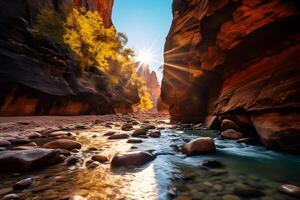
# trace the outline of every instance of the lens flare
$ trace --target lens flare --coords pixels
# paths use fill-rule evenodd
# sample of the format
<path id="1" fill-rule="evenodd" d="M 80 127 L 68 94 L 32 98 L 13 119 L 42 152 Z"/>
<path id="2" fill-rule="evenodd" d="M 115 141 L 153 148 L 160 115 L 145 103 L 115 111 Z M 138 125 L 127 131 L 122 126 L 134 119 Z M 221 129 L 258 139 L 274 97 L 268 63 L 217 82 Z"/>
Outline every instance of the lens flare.
<path id="1" fill-rule="evenodd" d="M 137 57 L 136 58 L 137 61 L 143 64 L 148 64 L 148 65 L 152 62 L 153 58 L 153 55 L 148 51 L 143 51 L 139 52 Z"/>

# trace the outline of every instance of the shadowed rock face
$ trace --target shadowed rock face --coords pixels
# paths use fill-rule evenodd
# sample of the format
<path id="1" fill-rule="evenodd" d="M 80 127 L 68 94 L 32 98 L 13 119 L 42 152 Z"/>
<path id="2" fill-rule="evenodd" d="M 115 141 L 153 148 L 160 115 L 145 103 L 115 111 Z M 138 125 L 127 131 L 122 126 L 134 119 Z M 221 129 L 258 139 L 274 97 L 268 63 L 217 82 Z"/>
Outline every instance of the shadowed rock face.
<path id="1" fill-rule="evenodd" d="M 282 1 L 276 0 L 269 1 L 247 0 L 232 1 L 228 0 L 212 1 L 200 0 L 173 0 L 173 22 L 165 46 L 165 63 L 161 97 L 163 102 L 169 105 L 171 117 L 175 121 L 199 122 L 226 119 L 233 120 L 244 128 L 256 130 L 262 141 L 269 147 L 291 152 L 299 152 L 300 137 L 299 132 L 300 127 L 299 118 L 300 98 L 299 94 L 300 76 L 299 70 L 300 28 L 294 25 L 300 20 L 299 9 L 299 2 L 295 0 Z M 293 126 L 289 126 L 290 122 L 285 121 L 293 119 Z"/>
<path id="2" fill-rule="evenodd" d="M 113 99 L 114 93 L 123 94 L 123 91 L 113 91 L 107 87 L 105 76 L 98 70 L 94 68 L 88 71 L 81 72 L 78 63 L 69 52 L 65 46 L 53 42 L 45 38 L 40 38 L 36 37 L 32 28 L 35 23 L 37 14 L 44 8 L 53 9 L 59 12 L 64 12 L 72 5 L 76 7 L 81 6 L 85 7 L 86 9 L 97 10 L 102 17 L 104 24 L 108 27 L 112 26 L 111 16 L 113 0 L 90 0 L 86 1 L 66 0 L 18 0 L 14 1 L 6 0 L 0 1 L 0 59 L 1 63 L 0 72 L 0 116 L 19 115 L 67 115 L 90 114 L 105 114 L 114 112 L 115 103 Z M 123 105 L 122 103 L 126 101 L 126 108 L 139 101 L 137 94 L 130 94 L 135 97 L 128 98 L 123 95 L 123 101 L 117 103 Z"/>

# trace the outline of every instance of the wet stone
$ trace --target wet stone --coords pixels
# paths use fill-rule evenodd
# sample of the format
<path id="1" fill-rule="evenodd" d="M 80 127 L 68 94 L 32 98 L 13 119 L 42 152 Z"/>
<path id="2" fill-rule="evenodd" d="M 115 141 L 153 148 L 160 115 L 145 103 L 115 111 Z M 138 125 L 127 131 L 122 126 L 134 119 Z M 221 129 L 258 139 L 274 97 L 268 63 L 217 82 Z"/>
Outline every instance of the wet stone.
<path id="1" fill-rule="evenodd" d="M 111 140 L 118 139 L 124 139 L 129 138 L 129 135 L 124 133 L 119 133 L 121 134 L 115 134 L 111 136 L 110 136 L 107 138 Z"/>
<path id="2" fill-rule="evenodd" d="M 155 138 L 159 138 L 161 136 L 161 132 L 159 131 L 154 131 L 156 132 L 152 132 L 147 135 L 150 137 Z"/>
<path id="3" fill-rule="evenodd" d="M 113 158 L 111 162 L 111 165 L 115 167 L 134 167 L 143 165 L 153 160 L 154 160 L 154 156 L 151 154 L 147 152 L 136 151 L 134 152 L 130 152 L 116 153 Z"/>
<path id="4" fill-rule="evenodd" d="M 8 151 L 5 151 L 0 154 L 0 172 L 23 172 L 32 170 L 45 167 L 50 165 L 55 164 L 57 156 L 58 156 L 58 151 L 50 149 L 47 149 L 37 148 L 33 150 Z"/>
<path id="5" fill-rule="evenodd" d="M 240 127 L 233 121 L 228 119 L 224 119 L 221 124 L 222 130 L 231 129 L 236 130 L 240 130 Z"/>
<path id="6" fill-rule="evenodd" d="M 221 133 L 221 137 L 225 139 L 236 139 L 234 140 L 240 139 L 244 137 L 242 133 L 239 132 L 232 129 L 228 129 L 226 130 Z"/>
<path id="7" fill-rule="evenodd" d="M 101 155 L 95 155 L 91 158 L 93 161 L 97 161 L 101 163 L 107 162 L 108 160 L 107 156 Z"/>
<path id="8" fill-rule="evenodd" d="M 224 166 L 221 162 L 214 160 L 206 160 L 208 161 L 204 161 L 201 165 L 203 167 L 209 168 L 212 169 L 219 168 L 223 168 Z"/>
<path id="9" fill-rule="evenodd" d="M 189 156 L 194 155 L 200 154 L 211 153 L 216 151 L 216 148 L 213 139 L 209 137 L 201 137 L 187 143 L 183 145 L 182 150 L 182 152 Z"/>
<path id="10" fill-rule="evenodd" d="M 281 185 L 278 189 L 280 192 L 294 197 L 300 198 L 300 187 L 293 185 L 287 184 L 283 184 L 285 185 Z"/>
<path id="11" fill-rule="evenodd" d="M 133 143 L 133 144 L 137 143 L 141 143 L 144 141 L 140 139 L 130 139 L 126 142 L 129 143 Z"/>
<path id="12" fill-rule="evenodd" d="M 133 125 L 130 123 L 125 123 L 127 124 L 123 124 L 121 127 L 121 130 L 125 131 L 129 131 L 133 129 Z"/>
<path id="13" fill-rule="evenodd" d="M 41 134 L 36 132 L 33 132 L 29 134 L 26 136 L 30 139 L 34 139 L 42 137 L 42 135 Z"/>
<path id="14" fill-rule="evenodd" d="M 99 166 L 99 162 L 95 161 L 94 161 L 90 163 L 85 167 L 88 169 L 94 169 L 98 167 Z"/>
<path id="15" fill-rule="evenodd" d="M 141 128 L 136 130 L 135 130 L 132 135 L 132 137 L 138 137 L 142 135 L 146 135 L 148 131 L 146 128 Z"/>
<path id="16" fill-rule="evenodd" d="M 34 182 L 33 178 L 27 178 L 22 180 L 21 180 L 14 184 L 13 189 L 20 190 L 26 189 L 26 188 L 30 187 L 33 183 Z"/>
<path id="17" fill-rule="evenodd" d="M 108 131 L 110 132 L 106 132 L 106 133 L 102 135 L 105 136 L 111 136 L 117 133 L 114 131 Z"/>
<path id="18" fill-rule="evenodd" d="M 49 142 L 42 146 L 45 148 L 56 149 L 65 149 L 70 151 L 74 149 L 81 149 L 81 144 L 75 141 L 67 139 L 60 139 L 56 140 Z"/>

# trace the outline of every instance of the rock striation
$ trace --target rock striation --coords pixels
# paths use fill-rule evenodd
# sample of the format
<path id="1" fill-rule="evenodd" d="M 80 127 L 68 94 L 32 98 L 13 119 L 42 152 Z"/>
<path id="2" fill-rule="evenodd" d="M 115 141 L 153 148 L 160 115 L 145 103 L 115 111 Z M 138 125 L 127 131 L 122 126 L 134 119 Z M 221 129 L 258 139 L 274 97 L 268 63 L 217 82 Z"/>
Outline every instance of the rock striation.
<path id="1" fill-rule="evenodd" d="M 289 152 L 300 153 L 300 119 L 299 115 L 300 101 L 299 95 L 300 75 L 299 61 L 300 39 L 300 27 L 296 25 L 300 18 L 299 12 L 300 4 L 295 0 L 282 1 L 278 0 L 265 1 L 257 0 L 240 0 L 236 1 L 226 0 L 214 1 L 200 0 L 173 0 L 173 21 L 165 45 L 165 61 L 161 97 L 162 101 L 167 104 L 173 121 L 198 122 L 220 126 L 223 119 L 228 119 L 234 121 L 244 130 L 248 130 L 250 135 L 257 134 L 263 143 L 268 147 Z"/>

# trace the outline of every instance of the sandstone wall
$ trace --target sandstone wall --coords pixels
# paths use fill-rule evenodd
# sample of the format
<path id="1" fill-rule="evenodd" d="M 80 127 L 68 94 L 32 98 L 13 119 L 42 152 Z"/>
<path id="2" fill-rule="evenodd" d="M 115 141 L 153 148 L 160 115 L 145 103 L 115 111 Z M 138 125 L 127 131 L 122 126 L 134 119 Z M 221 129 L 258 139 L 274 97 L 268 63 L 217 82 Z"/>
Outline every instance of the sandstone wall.
<path id="1" fill-rule="evenodd" d="M 165 57 L 164 76 L 162 84 L 162 100 L 169 105 L 173 121 L 205 122 L 210 125 L 219 125 L 223 118 L 232 119 L 242 126 L 255 130 L 260 137 L 263 143 L 272 148 L 290 151 L 300 151 L 300 124 L 299 120 L 300 96 L 300 69 L 299 65 L 300 35 L 299 16 L 299 1 L 295 0 L 282 1 L 278 0 L 239 0 L 235 1 L 225 0 L 210 1 L 206 0 L 173 0 L 173 22 L 165 46 Z"/>
<path id="2" fill-rule="evenodd" d="M 114 93 L 123 94 L 124 91 L 113 91 L 107 86 L 105 77 L 100 71 L 95 68 L 89 71 L 81 71 L 77 62 L 66 47 L 44 38 L 35 37 L 33 26 L 38 12 L 45 8 L 53 9 L 59 12 L 64 12 L 71 6 L 82 6 L 87 9 L 98 10 L 99 14 L 103 17 L 104 23 L 107 27 L 112 25 L 111 19 L 113 0 L 73 0 L 1 0 L 0 3 L 0 104 L 0 116 L 21 115 L 67 115 L 90 114 L 100 114 L 113 113 L 116 106 L 129 107 L 134 103 L 139 101 L 137 94 L 130 94 L 134 97 L 130 98 L 123 96 L 122 102 L 113 102 Z"/>

